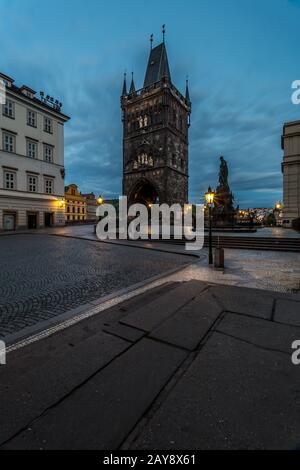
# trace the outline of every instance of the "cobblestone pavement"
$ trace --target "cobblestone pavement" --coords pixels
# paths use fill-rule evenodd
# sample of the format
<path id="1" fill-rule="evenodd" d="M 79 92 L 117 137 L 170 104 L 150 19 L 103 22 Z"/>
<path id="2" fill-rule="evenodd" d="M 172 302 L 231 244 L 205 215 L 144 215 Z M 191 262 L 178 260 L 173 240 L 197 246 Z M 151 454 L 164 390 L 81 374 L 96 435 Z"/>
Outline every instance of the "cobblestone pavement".
<path id="1" fill-rule="evenodd" d="M 0 337 L 17 332 L 24 328 L 49 319 L 83 304 L 119 290 L 190 262 L 191 258 L 183 256 L 106 244 L 90 241 L 44 235 L 21 235 L 0 237 Z"/>

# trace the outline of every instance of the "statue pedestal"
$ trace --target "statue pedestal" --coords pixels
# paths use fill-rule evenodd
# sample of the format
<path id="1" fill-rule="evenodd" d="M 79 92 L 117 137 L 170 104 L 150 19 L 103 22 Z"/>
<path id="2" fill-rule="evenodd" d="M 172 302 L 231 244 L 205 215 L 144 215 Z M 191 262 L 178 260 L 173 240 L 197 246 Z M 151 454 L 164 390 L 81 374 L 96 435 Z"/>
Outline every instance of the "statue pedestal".
<path id="1" fill-rule="evenodd" d="M 235 224 L 235 210 L 233 206 L 233 202 L 234 198 L 229 188 L 223 188 L 218 186 L 216 190 L 215 199 L 215 206 L 213 210 L 213 226 L 220 228 L 233 227 Z"/>

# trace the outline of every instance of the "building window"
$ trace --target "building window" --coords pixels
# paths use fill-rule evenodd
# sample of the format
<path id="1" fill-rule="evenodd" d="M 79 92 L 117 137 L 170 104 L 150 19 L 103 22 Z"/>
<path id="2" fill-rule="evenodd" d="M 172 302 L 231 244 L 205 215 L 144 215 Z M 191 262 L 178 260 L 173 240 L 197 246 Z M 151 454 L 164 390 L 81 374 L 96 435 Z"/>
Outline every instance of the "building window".
<path id="1" fill-rule="evenodd" d="M 52 119 L 48 118 L 49 117 L 44 117 L 44 131 L 51 134 L 53 133 Z"/>
<path id="2" fill-rule="evenodd" d="M 27 156 L 31 158 L 37 158 L 37 143 L 30 140 L 27 140 Z"/>
<path id="3" fill-rule="evenodd" d="M 29 110 L 27 110 L 27 123 L 28 125 L 33 127 L 37 127 L 37 113 L 33 111 Z"/>
<path id="4" fill-rule="evenodd" d="M 4 185 L 5 189 L 12 190 L 16 189 L 16 185 L 15 181 L 16 179 L 16 175 L 14 172 L 10 172 L 6 171 L 8 172 L 4 172 Z"/>
<path id="5" fill-rule="evenodd" d="M 15 136 L 11 134 L 5 133 L 3 133 L 3 147 L 6 152 L 9 152 L 14 153 L 15 151 Z"/>
<path id="6" fill-rule="evenodd" d="M 45 182 L 45 193 L 48 194 L 53 194 L 53 188 L 54 184 L 52 183 L 54 183 L 52 179 L 46 179 Z"/>
<path id="7" fill-rule="evenodd" d="M 37 188 L 38 178 L 35 176 L 29 175 L 28 178 L 28 191 L 31 192 L 37 192 Z"/>
<path id="8" fill-rule="evenodd" d="M 49 163 L 53 163 L 53 147 L 52 147 L 48 145 L 44 145 L 44 160 Z"/>
<path id="9" fill-rule="evenodd" d="M 6 102 L 3 106 L 3 115 L 10 118 L 14 119 L 15 115 L 14 108 L 14 102 L 10 100 L 6 100 Z"/>

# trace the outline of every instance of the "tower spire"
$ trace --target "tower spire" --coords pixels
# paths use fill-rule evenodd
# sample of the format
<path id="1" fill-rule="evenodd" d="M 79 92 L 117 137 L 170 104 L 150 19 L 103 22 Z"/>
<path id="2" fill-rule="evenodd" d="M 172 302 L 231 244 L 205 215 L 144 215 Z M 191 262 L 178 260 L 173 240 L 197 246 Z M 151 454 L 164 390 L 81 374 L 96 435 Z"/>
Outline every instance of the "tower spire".
<path id="1" fill-rule="evenodd" d="M 162 27 L 163 43 L 165 43 L 165 36 L 166 30 L 166 26 L 164 23 Z"/>
<path id="2" fill-rule="evenodd" d="M 189 79 L 187 75 L 186 80 L 186 95 L 185 97 L 187 102 L 190 103 L 189 85 Z"/>
<path id="3" fill-rule="evenodd" d="M 132 77 L 130 89 L 129 94 L 134 94 L 136 90 L 135 89 L 134 78 L 134 74 L 132 71 Z"/>
<path id="4" fill-rule="evenodd" d="M 153 47 L 153 40 L 154 36 L 155 35 L 151 34 L 150 39 L 150 47 L 151 51 Z"/>
<path id="5" fill-rule="evenodd" d="M 126 96 L 127 94 L 127 90 L 126 75 L 127 75 L 125 70 L 124 75 L 123 86 L 122 95 L 122 96 Z"/>

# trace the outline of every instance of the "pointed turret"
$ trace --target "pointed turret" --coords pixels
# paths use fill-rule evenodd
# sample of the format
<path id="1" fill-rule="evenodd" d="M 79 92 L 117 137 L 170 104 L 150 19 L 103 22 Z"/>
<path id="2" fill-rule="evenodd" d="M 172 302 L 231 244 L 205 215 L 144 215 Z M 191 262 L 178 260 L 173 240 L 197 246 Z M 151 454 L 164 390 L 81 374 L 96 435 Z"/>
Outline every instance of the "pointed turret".
<path id="1" fill-rule="evenodd" d="M 135 93 L 136 91 L 134 82 L 133 71 L 132 73 L 132 77 L 130 89 L 129 93 L 130 95 Z"/>
<path id="2" fill-rule="evenodd" d="M 186 90 L 185 97 L 187 102 L 190 103 L 191 103 L 190 99 L 189 88 L 189 82 L 187 77 L 186 82 Z"/>
<path id="3" fill-rule="evenodd" d="M 126 96 L 127 94 L 127 90 L 126 75 L 126 71 L 124 74 L 123 87 L 122 92 L 122 96 Z"/>

